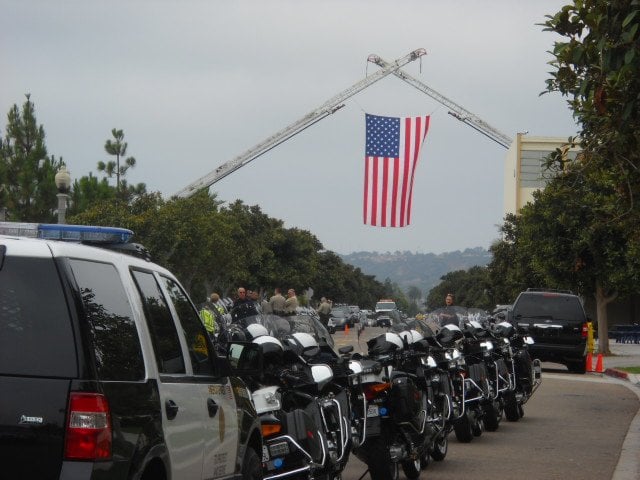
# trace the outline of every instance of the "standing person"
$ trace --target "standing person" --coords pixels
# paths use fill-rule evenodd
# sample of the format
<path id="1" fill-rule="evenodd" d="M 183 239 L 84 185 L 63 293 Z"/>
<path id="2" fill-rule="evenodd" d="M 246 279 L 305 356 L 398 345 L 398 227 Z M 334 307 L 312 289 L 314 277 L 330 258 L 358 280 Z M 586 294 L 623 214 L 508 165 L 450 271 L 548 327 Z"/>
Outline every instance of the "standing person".
<path id="1" fill-rule="evenodd" d="M 331 306 L 325 297 L 321 297 L 321 303 L 316 311 L 319 315 L 321 321 L 326 328 L 330 317 L 331 310 Z"/>
<path id="2" fill-rule="evenodd" d="M 247 292 L 245 288 L 240 286 L 237 290 L 237 298 L 234 300 L 233 307 L 234 308 L 240 305 L 248 303 L 251 303 L 252 301 L 251 299 L 247 298 Z"/>
<path id="3" fill-rule="evenodd" d="M 287 298 L 284 305 L 284 313 L 290 315 L 295 314 L 298 306 L 298 301 L 294 289 L 290 288 L 287 293 Z"/>
<path id="4" fill-rule="evenodd" d="M 459 326 L 460 320 L 456 312 L 454 305 L 454 296 L 452 293 L 448 293 L 445 298 L 445 306 L 440 316 L 440 322 L 441 326 L 448 324 L 453 324 Z"/>
<path id="5" fill-rule="evenodd" d="M 280 288 L 275 288 L 274 295 L 270 298 L 269 303 L 271 310 L 274 314 L 281 314 L 284 310 L 286 300 L 282 294 Z"/>

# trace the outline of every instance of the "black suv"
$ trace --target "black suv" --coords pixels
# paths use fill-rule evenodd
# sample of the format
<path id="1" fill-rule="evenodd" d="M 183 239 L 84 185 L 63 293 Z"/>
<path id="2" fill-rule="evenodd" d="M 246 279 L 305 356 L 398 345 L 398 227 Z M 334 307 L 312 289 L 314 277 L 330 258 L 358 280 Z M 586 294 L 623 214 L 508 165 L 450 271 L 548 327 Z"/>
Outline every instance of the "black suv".
<path id="1" fill-rule="evenodd" d="M 514 303 L 509 315 L 512 322 L 520 332 L 527 333 L 532 337 L 535 343 L 529 346 L 530 355 L 541 360 L 561 363 L 567 366 L 570 371 L 577 373 L 584 373 L 586 369 L 587 331 L 587 318 L 580 298 L 568 291 L 536 289 L 530 289 L 521 292 Z"/>
<path id="2" fill-rule="evenodd" d="M 3 479 L 199 479 L 256 478 L 261 475 L 260 457 L 262 453 L 260 426 L 249 392 L 242 381 L 230 376 L 228 359 L 218 358 L 194 306 L 177 279 L 167 270 L 143 258 L 113 251 L 127 248 L 130 231 L 100 227 L 65 226 L 0 222 L 0 462 Z M 87 240 L 110 243 L 99 248 L 80 243 Z M 53 238 L 72 238 L 77 241 L 49 240 Z"/>

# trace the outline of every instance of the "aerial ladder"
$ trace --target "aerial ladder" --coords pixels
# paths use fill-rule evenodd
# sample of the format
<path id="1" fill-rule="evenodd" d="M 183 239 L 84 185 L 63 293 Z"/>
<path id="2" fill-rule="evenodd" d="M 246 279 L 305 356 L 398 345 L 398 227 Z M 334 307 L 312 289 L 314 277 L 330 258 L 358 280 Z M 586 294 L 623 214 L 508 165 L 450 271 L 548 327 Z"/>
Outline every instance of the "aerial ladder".
<path id="1" fill-rule="evenodd" d="M 396 69 L 391 72 L 396 76 L 450 109 L 448 113 L 455 118 L 468 125 L 497 143 L 508 149 L 513 140 L 507 135 L 496 129 L 475 115 L 418 80 L 400 69 Z M 374 63 L 383 68 L 388 68 L 391 64 L 387 62 L 377 55 L 373 54 L 368 57 L 368 61 Z"/>
<path id="2" fill-rule="evenodd" d="M 213 171 L 190 184 L 175 195 L 179 197 L 190 197 L 202 189 L 208 187 L 274 148 L 285 141 L 326 117 L 334 113 L 345 105 L 342 102 L 388 75 L 396 72 L 402 67 L 426 54 L 426 49 L 420 48 L 390 63 L 386 62 L 380 70 L 360 81 L 328 100 L 318 108 L 249 149 L 218 167 Z M 370 56 L 369 61 L 374 61 Z"/>

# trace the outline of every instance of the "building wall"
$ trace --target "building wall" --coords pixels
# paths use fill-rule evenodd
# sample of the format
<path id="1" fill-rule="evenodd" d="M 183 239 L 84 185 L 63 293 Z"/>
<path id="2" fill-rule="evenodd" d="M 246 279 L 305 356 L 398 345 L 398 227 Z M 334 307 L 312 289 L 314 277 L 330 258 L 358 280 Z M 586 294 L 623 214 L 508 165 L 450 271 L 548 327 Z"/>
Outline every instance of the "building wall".
<path id="1" fill-rule="evenodd" d="M 533 192 L 546 186 L 550 175 L 544 167 L 546 157 L 558 148 L 566 144 L 568 138 L 562 137 L 533 137 L 519 133 L 507 152 L 504 175 L 505 180 L 504 201 L 504 215 L 511 213 L 515 214 L 525 205 L 533 200 Z M 578 149 L 573 148 L 568 153 L 568 157 L 573 159 L 577 155 Z"/>

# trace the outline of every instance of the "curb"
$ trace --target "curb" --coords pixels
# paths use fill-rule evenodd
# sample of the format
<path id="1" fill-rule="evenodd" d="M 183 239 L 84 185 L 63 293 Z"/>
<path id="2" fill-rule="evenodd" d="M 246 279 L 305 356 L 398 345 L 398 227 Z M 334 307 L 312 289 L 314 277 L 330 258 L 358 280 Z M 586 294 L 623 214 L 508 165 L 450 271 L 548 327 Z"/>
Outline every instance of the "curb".
<path id="1" fill-rule="evenodd" d="M 635 385 L 640 385 L 640 375 L 632 374 L 625 371 L 620 370 L 613 368 L 608 368 L 604 370 L 604 375 L 605 375 L 617 378 L 628 381 Z"/>
<path id="2" fill-rule="evenodd" d="M 628 372 L 612 368 L 607 368 L 604 372 L 605 375 L 623 379 L 628 380 L 629 380 L 629 374 Z"/>

